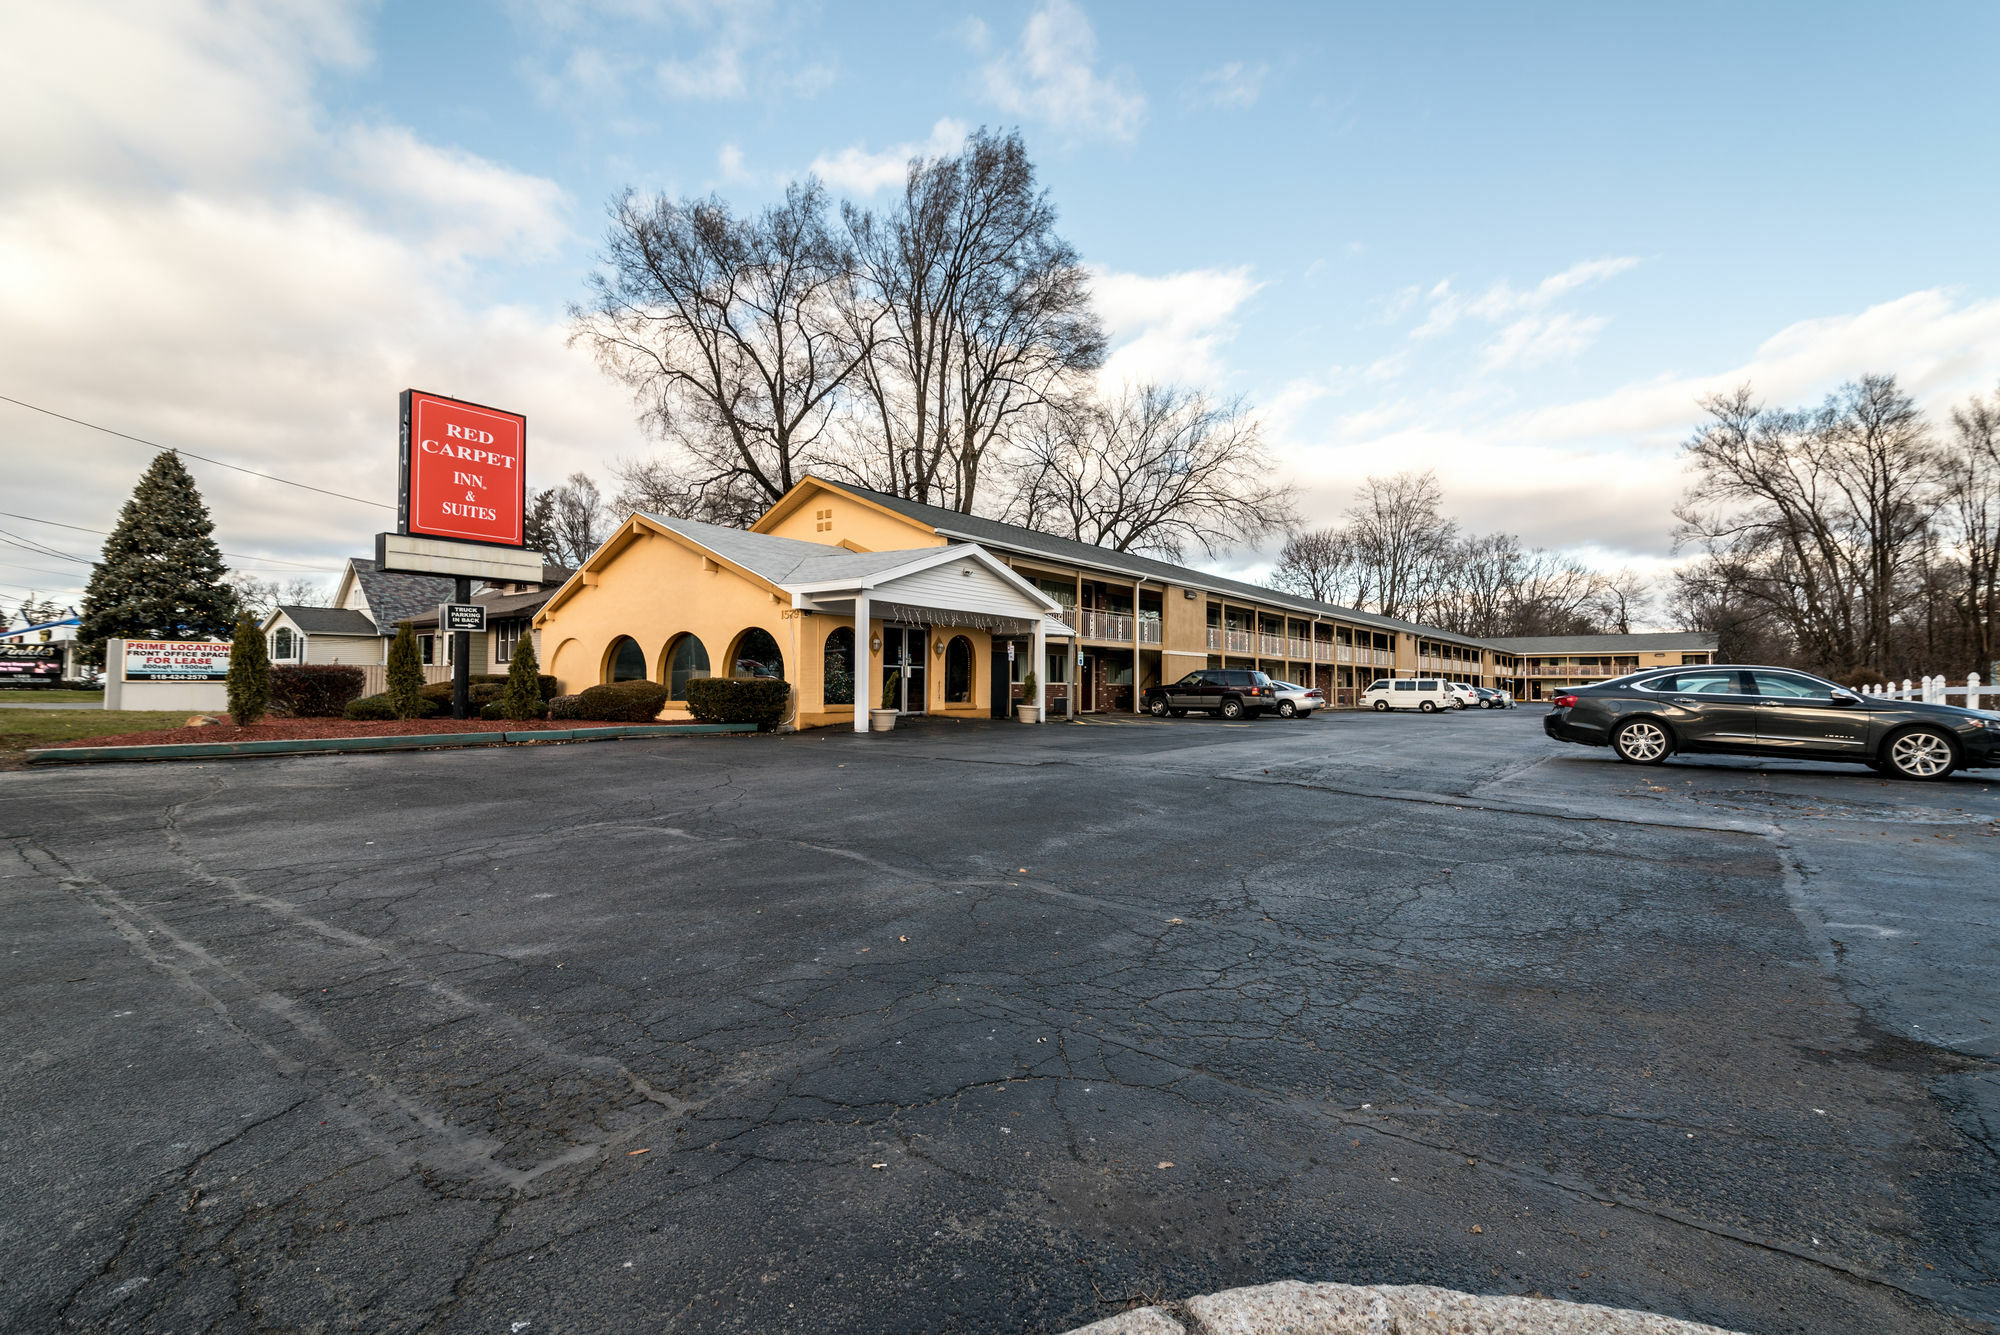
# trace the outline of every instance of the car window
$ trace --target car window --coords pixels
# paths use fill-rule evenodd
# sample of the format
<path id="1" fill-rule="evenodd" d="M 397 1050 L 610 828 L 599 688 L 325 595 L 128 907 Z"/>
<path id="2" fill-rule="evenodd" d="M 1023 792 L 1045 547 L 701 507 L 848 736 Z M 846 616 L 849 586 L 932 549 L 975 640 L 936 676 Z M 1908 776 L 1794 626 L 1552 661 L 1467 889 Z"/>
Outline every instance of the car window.
<path id="1" fill-rule="evenodd" d="M 1761 696 L 1831 701 L 1831 689 L 1825 684 L 1806 677 L 1790 673 L 1758 670 L 1749 673 L 1756 694 Z"/>
<path id="2" fill-rule="evenodd" d="M 1264 673 L 1252 671 L 1246 674 L 1246 684 L 1265 685 L 1272 684 L 1274 680 Z"/>
<path id="3" fill-rule="evenodd" d="M 1425 691 L 1436 691 L 1439 687 L 1439 683 L 1435 680 L 1419 680 L 1416 685 L 1417 689 Z"/>
<path id="4" fill-rule="evenodd" d="M 1396 680 L 1393 684 L 1394 689 L 1398 691 L 1413 691 L 1417 689 L 1417 682 L 1410 680 Z"/>
<path id="5" fill-rule="evenodd" d="M 1739 682 L 1739 674 L 1733 671 L 1708 670 L 1704 671 L 1686 671 L 1670 675 L 1657 689 L 1685 693 L 1715 695 L 1735 695 L 1746 694 Z"/>
<path id="6" fill-rule="evenodd" d="M 1186 687 L 1200 684 L 1204 675 L 1200 670 L 1188 674 L 1174 685 L 1181 687 Z"/>

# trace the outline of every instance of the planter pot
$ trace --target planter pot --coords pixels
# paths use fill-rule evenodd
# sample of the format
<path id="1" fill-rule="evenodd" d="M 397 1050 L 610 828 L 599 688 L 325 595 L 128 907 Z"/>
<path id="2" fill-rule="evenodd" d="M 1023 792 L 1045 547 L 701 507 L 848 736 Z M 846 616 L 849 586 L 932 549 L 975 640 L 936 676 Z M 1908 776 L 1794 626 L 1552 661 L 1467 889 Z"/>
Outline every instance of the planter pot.
<path id="1" fill-rule="evenodd" d="M 899 712 L 893 708 L 869 710 L 870 732 L 891 732 L 896 726 Z"/>
<path id="2" fill-rule="evenodd" d="M 1035 724 L 1041 721 L 1041 708 L 1033 705 L 1016 705 L 1016 721 L 1027 724 Z"/>

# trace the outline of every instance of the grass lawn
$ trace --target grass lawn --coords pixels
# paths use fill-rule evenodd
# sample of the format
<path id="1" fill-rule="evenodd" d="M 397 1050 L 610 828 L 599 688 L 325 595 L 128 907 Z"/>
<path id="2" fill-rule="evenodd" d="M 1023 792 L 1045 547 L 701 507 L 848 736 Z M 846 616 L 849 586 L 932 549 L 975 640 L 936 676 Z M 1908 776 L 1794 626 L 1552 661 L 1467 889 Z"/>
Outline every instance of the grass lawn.
<path id="1" fill-rule="evenodd" d="M 193 711 L 78 711 L 9 709 L 0 712 L 0 766 L 19 764 L 26 749 L 82 738 L 182 726 Z"/>
<path id="2" fill-rule="evenodd" d="M 15 702 L 41 701 L 59 703 L 101 703 L 103 699 L 103 690 L 29 688 L 0 688 L 0 701 Z"/>

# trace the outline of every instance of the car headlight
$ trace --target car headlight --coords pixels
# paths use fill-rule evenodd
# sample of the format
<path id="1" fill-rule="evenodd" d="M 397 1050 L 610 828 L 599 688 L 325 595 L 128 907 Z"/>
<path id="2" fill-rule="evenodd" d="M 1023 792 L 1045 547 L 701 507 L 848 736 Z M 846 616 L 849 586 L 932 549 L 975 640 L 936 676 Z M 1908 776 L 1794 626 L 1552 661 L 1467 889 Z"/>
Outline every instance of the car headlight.
<path id="1" fill-rule="evenodd" d="M 1967 720 L 1968 726 L 1977 729 L 2000 732 L 2000 718 L 1973 717 Z"/>

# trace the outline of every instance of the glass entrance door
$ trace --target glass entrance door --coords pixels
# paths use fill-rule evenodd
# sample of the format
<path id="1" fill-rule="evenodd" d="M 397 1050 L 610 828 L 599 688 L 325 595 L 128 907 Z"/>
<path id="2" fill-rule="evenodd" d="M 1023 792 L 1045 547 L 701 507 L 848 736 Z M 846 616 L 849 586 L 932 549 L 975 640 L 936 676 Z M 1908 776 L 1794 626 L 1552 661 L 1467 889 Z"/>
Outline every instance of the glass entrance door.
<path id="1" fill-rule="evenodd" d="M 926 712 L 926 649 L 928 634 L 923 627 L 889 626 L 884 628 L 882 665 L 883 683 L 880 708 L 896 708 L 901 713 L 919 714 Z"/>

